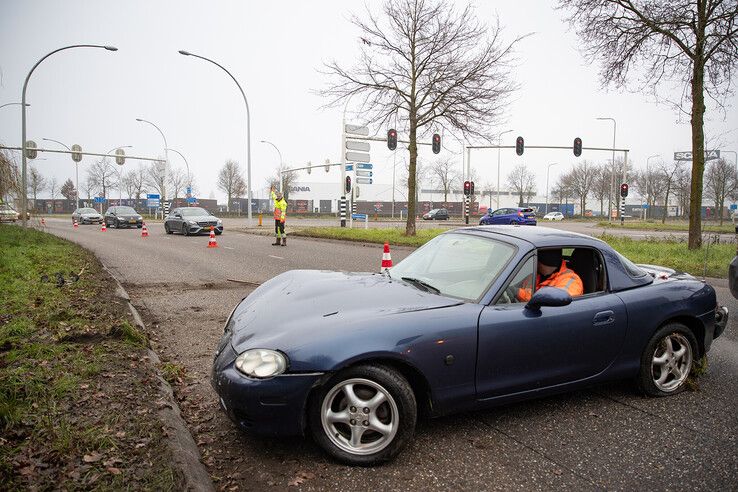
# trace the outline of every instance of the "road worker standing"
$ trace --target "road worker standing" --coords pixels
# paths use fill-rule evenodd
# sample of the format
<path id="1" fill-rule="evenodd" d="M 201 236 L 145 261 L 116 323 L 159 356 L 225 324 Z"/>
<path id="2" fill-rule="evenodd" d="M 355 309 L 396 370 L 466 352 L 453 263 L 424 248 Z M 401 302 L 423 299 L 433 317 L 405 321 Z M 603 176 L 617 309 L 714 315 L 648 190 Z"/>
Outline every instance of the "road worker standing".
<path id="1" fill-rule="evenodd" d="M 280 238 L 281 240 L 281 246 L 286 246 L 286 237 L 285 226 L 287 203 L 280 191 L 275 191 L 273 187 L 271 189 L 271 197 L 274 202 L 275 235 L 275 242 L 271 244 L 275 246 L 280 246 Z"/>

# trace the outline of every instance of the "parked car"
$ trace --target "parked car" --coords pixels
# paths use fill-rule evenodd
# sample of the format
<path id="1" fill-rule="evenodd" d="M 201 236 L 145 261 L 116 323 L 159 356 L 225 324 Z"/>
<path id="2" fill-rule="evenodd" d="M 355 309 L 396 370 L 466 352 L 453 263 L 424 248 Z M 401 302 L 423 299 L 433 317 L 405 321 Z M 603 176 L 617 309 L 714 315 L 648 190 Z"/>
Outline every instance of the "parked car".
<path id="1" fill-rule="evenodd" d="M 560 212 L 556 211 L 552 212 L 550 212 L 545 215 L 544 215 L 543 219 L 545 220 L 554 221 L 560 221 L 564 219 L 564 215 Z"/>
<path id="2" fill-rule="evenodd" d="M 5 203 L 0 203 L 0 222 L 15 222 L 20 219 L 20 214 L 9 205 Z"/>
<path id="3" fill-rule="evenodd" d="M 434 416 L 476 409 L 563 392 L 610 380 L 633 379 L 648 396 L 668 396 L 684 390 L 693 362 L 705 355 L 727 326 L 727 310 L 717 305 L 715 289 L 690 275 L 661 267 L 635 265 L 602 241 L 585 235 L 544 228 L 506 226 L 460 228 L 437 236 L 389 270 L 388 274 L 295 270 L 273 277 L 242 300 L 228 317 L 213 362 L 212 383 L 224 411 L 240 429 L 275 436 L 309 433 L 331 457 L 351 465 L 373 465 L 393 458 L 412 438 L 419 413 Z M 580 275 L 585 293 L 573 299 L 564 289 L 545 287 L 535 291 L 528 302 L 516 302 L 520 287 L 532 285 L 539 250 L 559 248 L 568 267 Z"/>
<path id="4" fill-rule="evenodd" d="M 75 221 L 79 224 L 101 224 L 103 220 L 103 216 L 93 208 L 77 208 L 72 214 L 72 220 L 73 224 Z"/>
<path id="5" fill-rule="evenodd" d="M 216 235 L 223 234 L 223 225 L 222 220 L 213 215 L 205 209 L 198 207 L 179 207 L 171 210 L 164 223 L 165 233 L 170 234 L 177 231 L 183 235 L 193 235 L 203 233 L 209 233 L 212 226 Z"/>
<path id="6" fill-rule="evenodd" d="M 421 217 L 425 220 L 448 220 L 449 216 L 448 212 L 444 207 L 439 209 L 433 209 L 428 212 Z"/>
<path id="7" fill-rule="evenodd" d="M 515 207 L 517 208 L 502 208 L 492 211 L 488 211 L 480 220 L 479 224 L 482 225 L 509 224 L 522 225 L 535 225 L 537 224 L 535 211 L 531 208 Z"/>
<path id="8" fill-rule="evenodd" d="M 103 219 L 107 227 L 118 228 L 123 228 L 134 227 L 141 228 L 143 223 L 143 217 L 131 207 L 127 206 L 114 206 L 107 209 Z"/>

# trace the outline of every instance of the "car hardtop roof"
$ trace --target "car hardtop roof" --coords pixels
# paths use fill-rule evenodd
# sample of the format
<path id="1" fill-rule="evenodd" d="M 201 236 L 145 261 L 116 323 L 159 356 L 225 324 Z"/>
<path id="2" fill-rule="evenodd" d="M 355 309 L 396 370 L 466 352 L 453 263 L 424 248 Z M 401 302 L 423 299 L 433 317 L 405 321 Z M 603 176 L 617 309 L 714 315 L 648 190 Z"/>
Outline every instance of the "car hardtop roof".
<path id="1" fill-rule="evenodd" d="M 606 243 L 596 238 L 583 234 L 546 227 L 509 225 L 491 225 L 487 226 L 477 226 L 459 229 L 454 232 L 465 232 L 491 236 L 500 235 L 527 242 L 537 248 L 554 247 L 566 245 L 575 246 L 586 246 L 602 248 L 608 247 Z"/>

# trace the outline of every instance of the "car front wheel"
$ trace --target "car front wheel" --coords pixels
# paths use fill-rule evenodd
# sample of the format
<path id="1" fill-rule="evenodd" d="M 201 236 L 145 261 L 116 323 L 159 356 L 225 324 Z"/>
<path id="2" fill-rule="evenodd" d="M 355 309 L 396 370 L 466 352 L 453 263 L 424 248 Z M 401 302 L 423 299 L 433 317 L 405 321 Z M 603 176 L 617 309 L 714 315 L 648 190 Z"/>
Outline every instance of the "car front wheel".
<path id="1" fill-rule="evenodd" d="M 181 231 L 182 235 L 187 236 L 189 236 L 189 230 L 186 224 L 183 224 L 182 227 Z"/>
<path id="2" fill-rule="evenodd" d="M 165 233 L 167 234 L 171 234 L 174 232 L 172 231 L 171 231 L 168 225 L 168 224 L 165 223 L 164 228 L 165 226 Z"/>
<path id="3" fill-rule="evenodd" d="M 320 389 L 311 401 L 309 409 L 309 421 L 312 434 L 317 443 L 329 454 L 341 462 L 352 465 L 371 466 L 390 460 L 400 452 L 413 436 L 417 417 L 417 406 L 413 391 L 406 379 L 396 371 L 380 365 L 367 365 L 349 368 L 339 373 Z"/>
<path id="4" fill-rule="evenodd" d="M 639 386 L 643 392 L 650 396 L 668 396 L 683 391 L 690 373 L 695 356 L 697 344 L 693 333 L 685 326 L 679 323 L 670 323 L 659 329 L 650 340 L 642 354 L 640 372 L 638 379 Z"/>

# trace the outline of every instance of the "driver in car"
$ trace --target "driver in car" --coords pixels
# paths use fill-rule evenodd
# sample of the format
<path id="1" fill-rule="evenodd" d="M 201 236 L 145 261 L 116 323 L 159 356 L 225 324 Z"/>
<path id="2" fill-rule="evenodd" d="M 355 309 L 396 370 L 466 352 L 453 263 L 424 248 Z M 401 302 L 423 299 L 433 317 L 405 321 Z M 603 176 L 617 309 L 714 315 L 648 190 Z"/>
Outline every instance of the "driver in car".
<path id="1" fill-rule="evenodd" d="M 580 277 L 572 270 L 570 270 L 563 259 L 562 249 L 547 249 L 545 250 L 538 250 L 537 255 L 538 262 L 535 288 L 537 290 L 542 287 L 553 287 L 562 289 L 568 292 L 572 297 L 583 295 L 583 284 Z M 518 301 L 525 302 L 529 301 L 532 295 L 531 289 L 529 284 L 530 280 L 526 279 L 518 290 L 517 297 Z"/>

